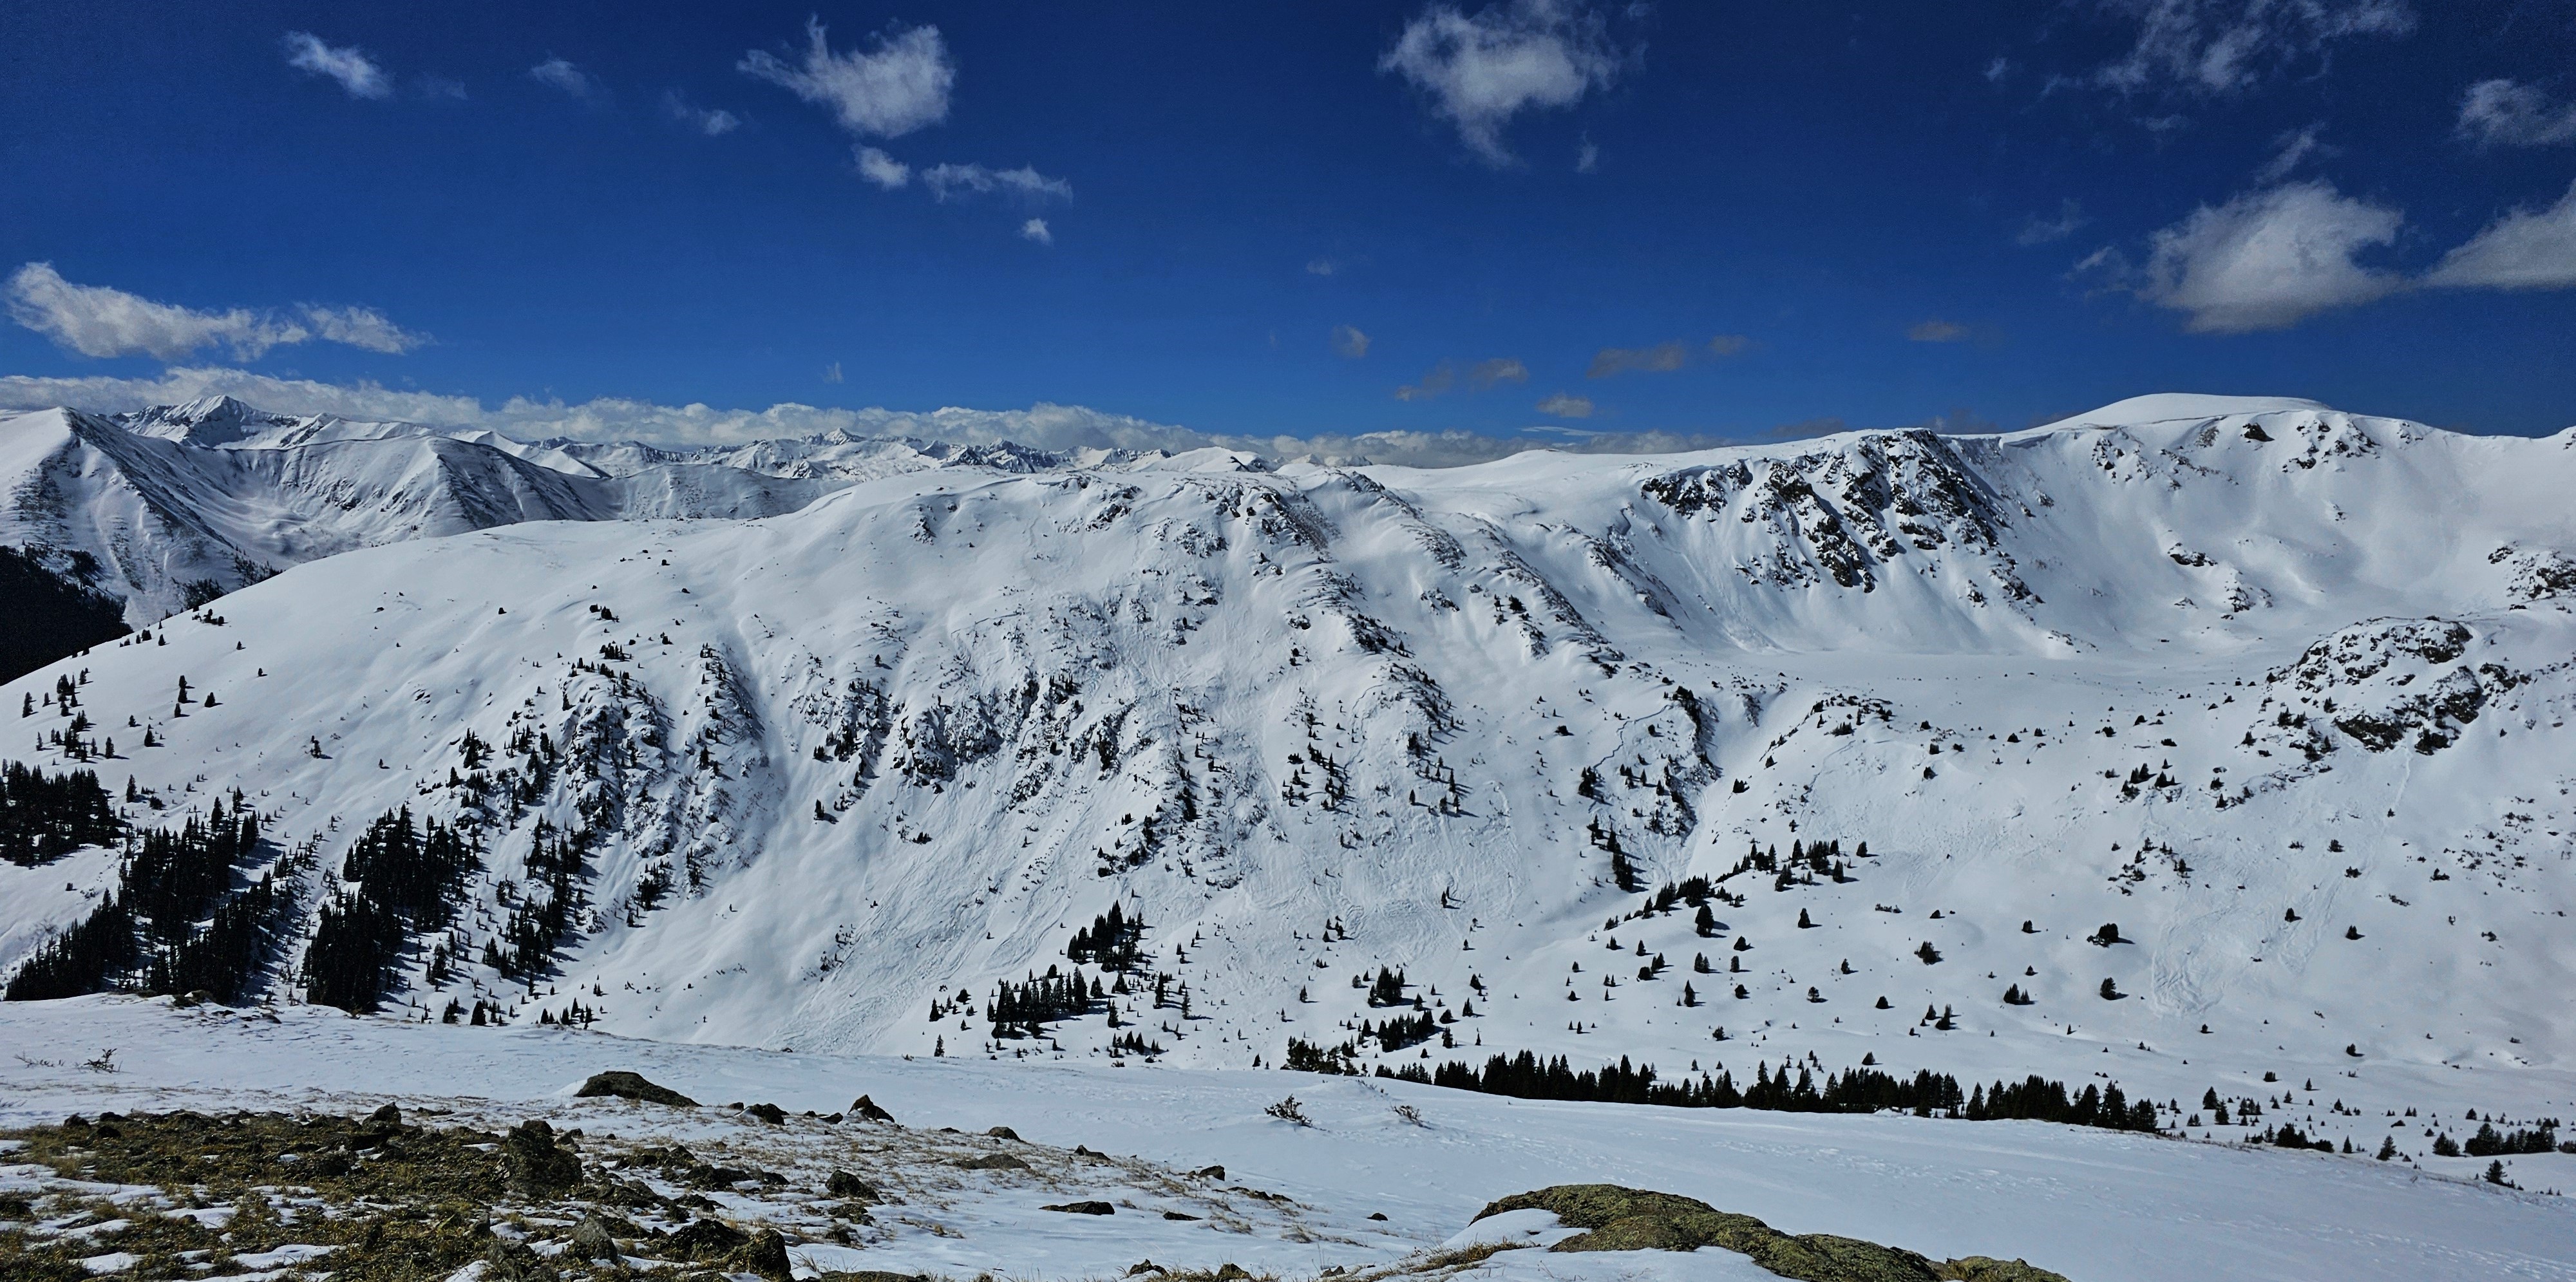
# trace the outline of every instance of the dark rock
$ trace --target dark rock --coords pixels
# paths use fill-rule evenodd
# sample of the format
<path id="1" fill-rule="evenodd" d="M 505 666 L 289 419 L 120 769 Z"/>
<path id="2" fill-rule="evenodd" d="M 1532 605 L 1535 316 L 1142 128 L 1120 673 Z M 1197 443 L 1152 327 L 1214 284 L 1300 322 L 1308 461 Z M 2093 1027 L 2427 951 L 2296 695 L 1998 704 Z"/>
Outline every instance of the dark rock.
<path id="1" fill-rule="evenodd" d="M 663 1245 L 667 1251 L 684 1259 L 699 1260 L 721 1259 L 746 1246 L 751 1240 L 749 1236 L 727 1224 L 713 1218 L 698 1218 L 672 1234 Z"/>
<path id="2" fill-rule="evenodd" d="M 615 1097 L 677 1107 L 697 1107 L 696 1101 L 675 1091 L 651 1082 L 639 1074 L 624 1070 L 614 1070 L 593 1075 L 575 1093 L 580 1098 Z"/>
<path id="3" fill-rule="evenodd" d="M 1040 1209 L 1047 1211 L 1098 1216 L 1106 1216 L 1115 1214 L 1115 1207 L 1106 1201 L 1084 1200 L 1059 1204 L 1043 1205 Z"/>
<path id="4" fill-rule="evenodd" d="M 1031 1170 L 1028 1162 L 1008 1154 L 996 1153 L 961 1159 L 955 1164 L 961 1168 L 972 1170 Z"/>
<path id="5" fill-rule="evenodd" d="M 890 1113 L 875 1104 L 869 1096 L 863 1094 L 855 1100 L 846 1112 L 850 1116 L 863 1121 L 893 1123 L 894 1119 Z"/>
<path id="6" fill-rule="evenodd" d="M 1021 1137 L 1011 1128 L 1007 1126 L 994 1126 L 986 1132 L 986 1136 L 1017 1142 L 1021 1142 Z"/>
<path id="7" fill-rule="evenodd" d="M 772 1125 L 782 1125 L 786 1119 L 786 1113 L 774 1104 L 766 1103 L 752 1104 L 744 1110 L 748 1114 Z"/>
<path id="8" fill-rule="evenodd" d="M 541 1193 L 560 1191 L 579 1184 L 582 1179 L 582 1168 L 577 1155 L 556 1146 L 551 1126 L 541 1119 L 531 1119 L 512 1129 L 504 1139 L 503 1150 L 514 1184 L 525 1190 Z"/>
<path id="9" fill-rule="evenodd" d="M 402 1123 L 400 1109 L 392 1103 L 387 1103 L 370 1114 L 367 1120 L 370 1124 L 389 1126 L 398 1126 Z"/>
<path id="10" fill-rule="evenodd" d="M 621 1257 L 609 1227 L 598 1216 L 587 1216 L 574 1226 L 571 1236 L 570 1252 L 579 1258 L 613 1264 L 619 1263 Z"/>
<path id="11" fill-rule="evenodd" d="M 1227 1178 L 1225 1168 L 1221 1165 L 1212 1165 L 1193 1172 L 1193 1178 L 1205 1178 L 1221 1181 Z"/>
<path id="12" fill-rule="evenodd" d="M 1161 1213 L 1163 1219 L 1171 1221 L 1197 1221 L 1203 1218 L 1176 1210 L 1166 1210 Z"/>
<path id="13" fill-rule="evenodd" d="M 778 1282 L 791 1282 L 791 1266 L 784 1237 L 773 1229 L 762 1229 L 732 1255 L 728 1263 L 730 1267 L 762 1276 Z"/>
<path id="14" fill-rule="evenodd" d="M 833 1196 L 856 1200 L 872 1204 L 883 1201 L 881 1192 L 878 1188 L 854 1173 L 843 1169 L 835 1169 L 829 1175 L 826 1185 L 826 1192 Z"/>
<path id="15" fill-rule="evenodd" d="M 1220 1267 L 1214 1275 L 1215 1282 L 1245 1282 L 1253 1276 L 1237 1264 L 1229 1262 Z"/>

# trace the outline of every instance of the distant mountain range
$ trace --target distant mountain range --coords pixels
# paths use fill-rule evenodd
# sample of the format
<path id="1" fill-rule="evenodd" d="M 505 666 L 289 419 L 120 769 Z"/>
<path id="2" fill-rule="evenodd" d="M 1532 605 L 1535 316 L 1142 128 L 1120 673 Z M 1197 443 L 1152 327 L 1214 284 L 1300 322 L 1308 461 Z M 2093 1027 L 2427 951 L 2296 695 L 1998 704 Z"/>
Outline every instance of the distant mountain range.
<path id="1" fill-rule="evenodd" d="M 736 519 L 784 513 L 854 482 L 929 468 L 960 467 L 1016 472 L 1131 466 L 1158 456 L 1113 451 L 1047 452 L 1008 445 L 977 447 L 839 434 L 679 451 L 632 443 L 518 442 L 487 431 L 268 413 L 225 396 L 108 417 L 62 408 L 0 418 L 0 550 L 15 550 L 0 567 L 0 581 L 49 600 L 42 634 L 0 636 L 0 674 L 13 675 L 121 628 L 143 625 L 305 561 L 357 548 L 535 520 Z"/>

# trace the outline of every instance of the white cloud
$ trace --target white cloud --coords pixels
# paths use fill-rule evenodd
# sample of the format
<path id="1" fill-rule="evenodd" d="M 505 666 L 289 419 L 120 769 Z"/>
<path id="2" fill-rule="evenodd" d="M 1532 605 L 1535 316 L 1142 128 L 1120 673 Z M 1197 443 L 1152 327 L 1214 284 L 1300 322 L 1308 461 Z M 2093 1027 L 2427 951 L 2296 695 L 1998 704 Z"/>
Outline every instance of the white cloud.
<path id="1" fill-rule="evenodd" d="M 336 47 L 329 45 L 313 34 L 297 31 L 283 37 L 287 60 L 291 66 L 336 81 L 352 98 L 383 99 L 391 97 L 392 85 L 382 68 L 356 46 Z"/>
<path id="2" fill-rule="evenodd" d="M 1749 348 L 1751 341 L 1747 336 L 1730 334 L 1713 336 L 1706 346 L 1709 353 L 1717 357 L 1730 357 L 1741 353 Z"/>
<path id="3" fill-rule="evenodd" d="M 1372 341 L 1370 336 L 1347 324 L 1334 326 L 1329 335 L 1330 346 L 1339 355 L 1352 359 L 1358 359 L 1366 356 Z"/>
<path id="4" fill-rule="evenodd" d="M 1045 176 L 1028 166 L 1010 170 L 994 170 L 980 164 L 943 164 L 921 171 L 922 180 L 935 199 L 943 201 L 959 191 L 980 194 L 998 193 L 1035 199 L 1072 197 L 1072 188 L 1066 180 Z"/>
<path id="5" fill-rule="evenodd" d="M 2029 218 L 2015 238 L 2017 244 L 2026 247 L 2038 246 L 2064 239 L 2089 221 L 2082 211 L 2079 203 L 2071 198 L 2063 201 L 2058 216 L 2052 219 L 2044 219 L 2035 215 Z"/>
<path id="6" fill-rule="evenodd" d="M 822 381 L 828 384 L 840 384 L 844 382 L 844 377 L 841 362 L 833 361 L 826 366 L 822 375 Z"/>
<path id="7" fill-rule="evenodd" d="M 11 319 L 77 353 L 98 358 L 144 354 L 171 361 L 217 343 L 230 347 L 237 359 L 254 360 L 272 348 L 320 339 L 387 353 L 401 353 L 428 341 L 423 336 L 404 331 L 373 309 L 302 306 L 299 320 L 238 308 L 212 313 L 154 301 L 110 287 L 81 285 L 66 281 L 48 262 L 27 263 L 8 279 L 7 298 Z"/>
<path id="8" fill-rule="evenodd" d="M 1516 358 L 1495 358 L 1477 363 L 1469 368 L 1468 379 L 1472 386 L 1481 389 L 1504 383 L 1522 384 L 1527 382 L 1530 373 L 1524 363 Z"/>
<path id="9" fill-rule="evenodd" d="M 1538 402 L 1535 407 L 1540 413 L 1559 418 L 1583 419 L 1592 416 L 1595 411 L 1594 403 L 1590 399 L 1558 392 Z"/>
<path id="10" fill-rule="evenodd" d="M 2471 85 L 2462 98 L 2458 126 L 2458 133 L 2485 146 L 2544 146 L 2576 141 L 2576 102 L 2555 103 L 2540 87 L 2520 84 L 2508 79 L 2492 79 Z"/>
<path id="11" fill-rule="evenodd" d="M 2452 251 L 2424 278 L 2427 284 L 2445 287 L 2478 287 L 2502 289 L 2542 289 L 2576 287 L 2576 184 L 2572 185 L 2554 206 L 2542 211 L 2513 210 Z"/>
<path id="12" fill-rule="evenodd" d="M 2403 36 L 2415 29 L 2416 17 L 2406 0 L 2100 0 L 2102 8 L 2138 24 L 2137 42 L 2125 56 L 2095 72 L 2091 83 L 2126 93 L 2168 88 L 2203 94 L 2227 94 L 2249 89 L 2267 75 L 2320 53 L 2333 41 L 2359 36 Z"/>
<path id="13" fill-rule="evenodd" d="M 376 309 L 354 306 L 335 309 L 308 305 L 299 310 L 318 338 L 385 354 L 402 354 L 428 343 L 427 337 L 401 328 Z"/>
<path id="14" fill-rule="evenodd" d="M 1949 343 L 1963 341 L 1971 336 L 1971 332 L 1967 326 L 1935 317 L 1916 323 L 1907 329 L 1906 336 L 1910 341 L 1926 343 Z"/>
<path id="15" fill-rule="evenodd" d="M 1577 173 L 1591 173 L 1596 171 L 1599 155 L 1599 148 L 1587 136 L 1581 139 L 1577 152 L 1574 168 Z"/>
<path id="16" fill-rule="evenodd" d="M 2402 277 L 2358 264 L 2358 253 L 2393 244 L 2404 219 L 2398 211 L 2341 195 L 2331 184 L 2313 181 L 2250 192 L 2215 208 L 2203 206 L 2181 222 L 2156 232 L 2150 237 L 2151 256 L 2135 292 L 2149 301 L 2187 314 L 2186 330 L 2203 333 L 2236 333 L 2285 328 L 2315 313 L 2370 302 L 2405 287 Z"/>
<path id="17" fill-rule="evenodd" d="M 1318 257 L 1309 261 L 1304 268 L 1306 273 L 1322 277 L 1330 277 L 1336 275 L 1341 266 L 1331 258 Z"/>
<path id="18" fill-rule="evenodd" d="M 742 123 L 739 117 L 727 110 L 697 107 L 676 91 L 666 91 L 662 99 L 665 115 L 707 136 L 720 136 L 734 131 Z"/>
<path id="19" fill-rule="evenodd" d="M 740 71 L 786 88 L 805 101 L 830 107 L 843 129 L 862 136 L 897 137 L 945 118 L 957 70 L 935 25 L 899 30 L 877 37 L 875 52 L 834 53 L 828 46 L 824 24 L 813 18 L 807 28 L 809 43 L 799 64 L 791 65 L 765 50 L 752 50 L 737 64 Z"/>
<path id="20" fill-rule="evenodd" d="M 1029 218 L 1020 227 L 1020 235 L 1024 238 L 1038 243 L 1051 245 L 1053 241 L 1052 233 L 1047 222 L 1039 218 Z"/>
<path id="21" fill-rule="evenodd" d="M 1672 372 L 1683 368 L 1688 359 L 1688 352 L 1684 344 L 1677 340 L 1637 349 L 1603 348 L 1598 351 L 1586 371 L 1586 378 L 1603 378 L 1630 372 Z"/>
<path id="22" fill-rule="evenodd" d="M 544 61 L 530 68 L 527 74 L 539 83 L 561 91 L 577 99 L 588 101 L 596 100 L 605 94 L 605 88 L 597 79 L 568 60 L 558 56 L 551 56 Z"/>
<path id="23" fill-rule="evenodd" d="M 1525 109 L 1570 107 L 1592 89 L 1612 84 L 1621 61 L 1599 16 L 1568 0 L 1506 0 L 1469 16 L 1449 5 L 1435 3 L 1406 25 L 1395 45 L 1378 60 L 1379 71 L 1399 73 L 1430 97 L 1433 111 L 1456 126 L 1469 149 L 1497 168 L 1515 163 L 1501 136 L 1512 117 Z"/>
<path id="24" fill-rule="evenodd" d="M 867 181 L 889 190 L 903 187 L 909 182 L 911 174 L 910 167 L 881 150 L 870 145 L 857 148 L 856 161 L 860 175 Z"/>
<path id="25" fill-rule="evenodd" d="M 424 75 L 417 78 L 416 85 L 417 91 L 424 97 L 463 101 L 469 97 L 467 87 L 461 82 L 450 78 Z"/>

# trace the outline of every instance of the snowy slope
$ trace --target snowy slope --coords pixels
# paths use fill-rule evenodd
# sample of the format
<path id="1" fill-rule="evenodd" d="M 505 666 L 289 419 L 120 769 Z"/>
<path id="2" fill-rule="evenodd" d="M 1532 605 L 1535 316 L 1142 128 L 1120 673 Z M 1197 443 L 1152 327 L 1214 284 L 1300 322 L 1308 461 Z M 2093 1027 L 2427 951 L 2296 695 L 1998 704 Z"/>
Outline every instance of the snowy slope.
<path id="1" fill-rule="evenodd" d="M 1142 1033 L 1180 1064 L 1275 1066 L 1288 1039 L 1354 1044 L 1361 1066 L 1517 1050 L 1734 1070 L 1791 1057 L 1995 1077 L 2111 1078 L 2161 1101 L 2245 1096 L 2321 1135 L 2422 1154 L 2467 1106 L 2525 1120 L 2571 1112 L 2570 744 L 2571 439 L 2477 439 L 2308 405 L 2149 398 L 2047 428 L 1984 438 L 1886 432 L 1656 459 L 1527 454 L 1477 468 L 1246 471 L 1225 455 L 1073 472 L 951 465 L 853 483 L 790 514 L 751 521 L 527 523 L 317 559 L 161 628 L 153 643 L 103 648 L 0 688 L 8 704 L 86 667 L 83 708 L 124 745 L 104 768 L 183 810 L 221 788 L 253 796 L 281 847 L 316 840 L 327 871 L 362 825 L 395 806 L 476 825 L 488 846 L 453 981 L 433 992 L 416 956 L 398 1013 L 485 997 L 530 1020 L 545 1003 L 472 962 L 506 916 L 538 819 L 594 833 L 583 916 L 550 982 L 634 1036 L 821 1049 L 1106 1059 L 1113 1035 Z M 992 1040 L 980 1008 L 998 981 L 1065 964 L 1068 938 L 1115 902 L 1148 920 L 1153 966 L 1190 987 L 1190 1018 L 1142 993 L 1036 1040 Z M 1730 873 L 1749 849 L 1838 840 L 1849 880 L 1733 876 L 1710 937 L 1615 885 L 1614 848 L 1643 885 Z M 0 871 L 0 966 L 10 965 L 114 872 L 101 861 Z M 1350 1025 L 1382 1018 L 1355 984 L 1398 967 L 1455 1040 L 1384 1054 Z M 168 716 L 179 676 L 221 703 Z M 467 762 L 467 731 L 501 755 Z"/>
<path id="2" fill-rule="evenodd" d="M 815 1186 L 828 1168 L 853 1165 L 877 1181 L 898 1173 L 860 1161 L 885 1132 L 795 1118 L 771 1128 L 719 1107 L 678 1110 L 569 1096 L 589 1073 L 627 1067 L 703 1101 L 772 1102 L 791 1112 L 836 1112 L 866 1093 L 924 1143 L 976 1144 L 987 1127 L 1008 1125 L 1032 1145 L 1118 1154 L 1119 1162 L 1054 1163 L 1053 1153 L 1020 1145 L 1039 1173 L 949 1176 L 881 1212 L 857 1250 L 818 1241 L 811 1223 L 790 1256 L 810 1267 L 966 1276 L 1117 1277 L 1144 1258 L 1174 1269 L 1214 1269 L 1226 1262 L 1291 1278 L 1411 1261 L 1454 1237 L 1488 1200 L 1558 1182 L 1613 1182 L 1689 1195 L 1790 1231 L 1844 1234 L 1945 1257 L 1976 1253 L 2023 1259 L 2081 1282 L 2175 1279 L 2406 1282 L 2435 1278 L 2576 1279 L 2576 1209 L 2565 1199 L 2441 1179 L 2407 1167 L 2019 1123 L 1663 1109 L 1515 1101 L 1392 1083 L 1255 1073 L 836 1056 L 637 1042 L 547 1028 L 408 1027 L 286 1007 L 275 1024 L 255 1012 L 171 1012 L 167 1000 L 82 999 L 0 1009 L 0 1037 L 24 1058 L 0 1064 L 0 1126 L 50 1124 L 70 1112 L 269 1109 L 362 1116 L 390 1098 L 413 1118 L 425 1107 L 456 1110 L 437 1124 L 503 1128 L 535 1115 L 607 1143 L 682 1143 Z M 1474 1282 L 1774 1279 L 1739 1256 L 1708 1249 L 1694 1254 L 1505 1252 L 1458 1275 Z M 1113 1217 L 1047 1214 L 1037 1207 L 1079 1196 L 1117 1201 Z M 2576 1169 L 2576 1157 L 2519 1158 L 2526 1185 Z M 1316 1125 L 1297 1129 L 1261 1110 L 1292 1090 Z M 726 1195 L 726 1212 L 755 1224 L 780 1209 Z M 105 1076 L 77 1066 L 112 1044 L 120 1072 Z M 1168 1221 L 1154 1211 L 1176 1206 L 1207 1219 Z M 1189 1177 L 1217 1164 L 1222 1180 Z"/>

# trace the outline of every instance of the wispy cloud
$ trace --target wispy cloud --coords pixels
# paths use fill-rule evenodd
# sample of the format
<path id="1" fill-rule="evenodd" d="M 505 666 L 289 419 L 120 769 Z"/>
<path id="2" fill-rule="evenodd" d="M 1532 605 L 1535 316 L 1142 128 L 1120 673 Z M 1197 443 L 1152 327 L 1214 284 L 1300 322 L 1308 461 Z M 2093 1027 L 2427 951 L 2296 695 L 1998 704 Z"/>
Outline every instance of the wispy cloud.
<path id="1" fill-rule="evenodd" d="M 1341 265 L 1333 259 L 1319 256 L 1310 260 L 1303 269 L 1307 274 L 1323 277 L 1335 276 L 1341 269 Z"/>
<path id="2" fill-rule="evenodd" d="M 1066 180 L 1042 175 L 1029 166 L 1008 170 L 994 170 L 980 164 L 941 164 L 921 171 L 921 179 L 935 199 L 943 201 L 958 193 L 987 194 L 997 193 L 1034 199 L 1058 198 L 1072 199 L 1072 187 Z"/>
<path id="3" fill-rule="evenodd" d="M 1540 413 L 1559 418 L 1582 419 L 1591 417 L 1595 411 L 1595 403 L 1588 398 L 1557 392 L 1537 402 L 1535 409 Z"/>
<path id="4" fill-rule="evenodd" d="M 528 76 L 535 81 L 582 101 L 596 102 L 606 98 L 606 87 L 595 77 L 561 56 L 550 56 L 527 71 Z"/>
<path id="5" fill-rule="evenodd" d="M 2014 239 L 2017 244 L 2026 247 L 2033 247 L 2062 240 L 2089 222 L 2076 199 L 2065 199 L 2056 217 L 2045 219 L 2035 215 L 2029 218 Z"/>
<path id="6" fill-rule="evenodd" d="M 1586 377 L 1597 379 L 1633 372 L 1672 372 L 1683 368 L 1688 360 L 1688 350 L 1682 342 L 1675 340 L 1643 348 L 1603 348 L 1598 351 L 1586 371 Z"/>
<path id="7" fill-rule="evenodd" d="M 1581 139 L 1577 151 L 1574 167 L 1576 173 L 1591 173 L 1596 171 L 1599 157 L 1599 148 L 1587 135 Z"/>
<path id="8" fill-rule="evenodd" d="M 2450 251 L 2425 278 L 2425 283 L 2439 287 L 2520 290 L 2576 287 L 2576 183 L 2548 209 L 2533 211 L 2514 209 L 2488 226 L 2469 241 Z"/>
<path id="9" fill-rule="evenodd" d="M 217 344 L 229 347 L 237 359 L 255 360 L 271 349 L 318 339 L 395 355 L 426 344 L 427 337 L 402 329 L 373 308 L 305 305 L 287 314 L 238 309 L 205 311 L 159 302 L 110 287 L 75 284 L 64 279 L 48 262 L 30 262 L 11 275 L 7 285 L 8 310 L 13 321 L 81 355 L 103 358 L 141 354 L 172 361 Z"/>
<path id="10" fill-rule="evenodd" d="M 308 305 L 299 309 L 304 321 L 312 328 L 314 337 L 383 354 L 402 354 L 428 343 L 426 336 L 402 329 L 377 309 L 352 306 L 337 309 Z"/>
<path id="11" fill-rule="evenodd" d="M 841 362 L 836 360 L 828 364 L 823 371 L 821 379 L 824 383 L 837 385 L 844 383 L 844 376 Z"/>
<path id="12" fill-rule="evenodd" d="M 1916 323 L 1907 329 L 1906 336 L 1909 341 L 1924 343 L 1950 343 L 1964 341 L 1972 335 L 1967 326 L 1935 317 Z"/>
<path id="13" fill-rule="evenodd" d="M 744 73 L 785 88 L 804 101 L 828 107 L 844 130 L 863 136 L 896 137 L 945 119 L 957 71 L 936 26 L 896 29 L 877 37 L 873 51 L 836 53 L 829 47 L 824 24 L 813 18 L 807 28 L 808 46 L 795 64 L 764 50 L 750 50 L 736 66 Z"/>
<path id="14" fill-rule="evenodd" d="M 2407 0 L 2097 0 L 2101 9 L 2136 26 L 2137 36 L 2128 53 L 2090 75 L 2090 84 L 2124 93 L 2174 91 L 2202 95 L 2226 95 L 2250 89 L 2266 77 L 2320 55 L 2333 42 L 2363 36 L 2401 37 L 2414 31 L 2417 18 Z"/>
<path id="15" fill-rule="evenodd" d="M 1349 359 L 1360 359 L 1367 355 L 1372 341 L 1369 335 L 1350 325 L 1335 325 L 1329 335 L 1329 343 L 1335 353 Z"/>
<path id="16" fill-rule="evenodd" d="M 728 110 L 697 107 L 674 89 L 663 94 L 662 105 L 668 117 L 701 134 L 712 137 L 727 134 L 737 129 L 742 123 L 740 118 Z"/>
<path id="17" fill-rule="evenodd" d="M 1399 386 L 1393 394 L 1396 400 L 1411 402 L 1431 399 L 1446 393 L 1456 384 L 1455 367 L 1449 362 L 1443 361 L 1430 370 L 1416 383 Z"/>
<path id="18" fill-rule="evenodd" d="M 1721 358 L 1731 357 L 1749 349 L 1751 341 L 1747 335 L 1721 334 L 1711 338 L 1705 346 L 1711 356 Z"/>
<path id="19" fill-rule="evenodd" d="M 1469 15 L 1448 4 L 1433 4 L 1411 20 L 1378 63 L 1379 71 L 1398 73 L 1428 97 L 1433 112 L 1455 125 L 1468 148 L 1487 163 L 1499 167 L 1516 163 L 1501 135 L 1512 118 L 1525 109 L 1570 107 L 1591 90 L 1611 85 L 1623 60 L 1609 38 L 1604 18 L 1571 0 L 1507 0 Z"/>
<path id="20" fill-rule="evenodd" d="M 1481 361 L 1469 367 L 1467 377 L 1471 386 L 1478 389 L 1488 388 L 1503 383 L 1523 384 L 1527 382 L 1529 373 L 1524 363 L 1516 358 L 1505 357 Z"/>
<path id="21" fill-rule="evenodd" d="M 2509 79 L 2493 79 L 2472 84 L 2462 97 L 2457 128 L 2460 135 L 2482 146 L 2547 146 L 2576 141 L 2576 102 L 2556 102 L 2538 86 L 2521 84 Z"/>
<path id="22" fill-rule="evenodd" d="M 2254 182 L 2259 186 L 2272 186 L 2285 180 L 2303 164 L 2312 158 L 2327 158 L 2339 154 L 2339 149 L 2324 144 L 2319 140 L 2324 125 L 2316 124 L 2302 129 L 2284 133 L 2275 139 L 2275 153 L 2254 172 Z"/>
<path id="23" fill-rule="evenodd" d="M 1048 224 L 1043 218 L 1029 218 L 1021 226 L 1020 235 L 1025 239 L 1050 246 L 1053 242 L 1053 237 Z"/>
<path id="24" fill-rule="evenodd" d="M 355 45 L 334 47 L 309 32 L 295 31 L 283 37 L 288 65 L 337 82 L 351 97 L 382 100 L 392 95 L 392 83 L 382 68 Z"/>

